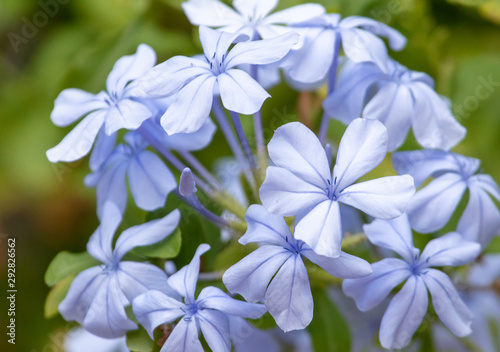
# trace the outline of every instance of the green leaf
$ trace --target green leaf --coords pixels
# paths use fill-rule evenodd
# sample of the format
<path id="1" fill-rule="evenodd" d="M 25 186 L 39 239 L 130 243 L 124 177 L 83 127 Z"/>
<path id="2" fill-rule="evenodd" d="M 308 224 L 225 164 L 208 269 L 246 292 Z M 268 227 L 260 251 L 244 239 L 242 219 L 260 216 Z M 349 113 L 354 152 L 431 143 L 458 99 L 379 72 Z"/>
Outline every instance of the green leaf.
<path id="1" fill-rule="evenodd" d="M 46 319 L 51 318 L 58 314 L 58 306 L 66 296 L 72 282 L 75 276 L 72 275 L 67 277 L 59 282 L 52 288 L 47 296 L 44 307 L 44 315 Z"/>
<path id="2" fill-rule="evenodd" d="M 313 290 L 314 308 L 314 317 L 308 328 L 312 338 L 314 349 L 317 352 L 350 352 L 350 333 L 349 328 L 343 317 L 329 298 L 325 290 Z"/>
<path id="3" fill-rule="evenodd" d="M 131 331 L 127 333 L 126 340 L 127 347 L 132 351 L 137 352 L 152 352 L 155 347 L 155 341 L 153 341 L 144 328 L 141 327 L 137 330 Z"/>
<path id="4" fill-rule="evenodd" d="M 69 276 L 73 276 L 88 268 L 98 265 L 100 262 L 92 257 L 87 252 L 77 253 L 72 253 L 67 251 L 59 252 L 49 265 L 45 275 L 45 283 L 50 287 L 51 287 Z"/>
<path id="5" fill-rule="evenodd" d="M 155 258 L 168 259 L 175 258 L 179 253 L 181 248 L 182 238 L 180 229 L 177 229 L 175 232 L 163 240 L 157 243 L 151 245 L 140 247 L 135 248 L 132 252 L 135 254 L 145 256 L 151 258 Z"/>

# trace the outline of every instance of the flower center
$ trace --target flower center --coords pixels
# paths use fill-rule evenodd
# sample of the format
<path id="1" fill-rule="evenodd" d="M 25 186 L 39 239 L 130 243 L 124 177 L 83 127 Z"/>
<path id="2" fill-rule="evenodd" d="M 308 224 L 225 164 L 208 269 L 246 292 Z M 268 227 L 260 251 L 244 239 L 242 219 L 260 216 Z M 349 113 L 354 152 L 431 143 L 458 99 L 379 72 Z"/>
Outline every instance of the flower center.
<path id="1" fill-rule="evenodd" d="M 325 187 L 325 191 L 329 199 L 336 201 L 338 196 L 340 192 L 338 192 L 337 181 L 337 177 L 335 177 L 333 183 L 328 179 L 327 180 L 327 187 Z"/>
<path id="2" fill-rule="evenodd" d="M 198 307 L 196 303 L 192 303 L 186 306 L 186 315 L 190 317 L 197 313 L 198 309 Z"/>
<path id="3" fill-rule="evenodd" d="M 225 63 L 226 55 L 222 55 L 220 59 L 217 55 L 217 53 L 214 53 L 213 57 L 209 60 L 206 56 L 205 58 L 207 62 L 208 62 L 213 73 L 217 76 L 224 72 L 225 72 Z"/>

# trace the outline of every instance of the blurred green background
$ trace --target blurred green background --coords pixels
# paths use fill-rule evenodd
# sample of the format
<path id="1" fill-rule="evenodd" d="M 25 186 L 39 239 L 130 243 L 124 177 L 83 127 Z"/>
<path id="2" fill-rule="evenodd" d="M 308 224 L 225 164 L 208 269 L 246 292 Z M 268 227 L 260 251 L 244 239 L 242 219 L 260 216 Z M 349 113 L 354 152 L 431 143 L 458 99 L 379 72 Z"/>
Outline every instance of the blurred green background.
<path id="1" fill-rule="evenodd" d="M 17 345 L 8 347 L 4 336 L 0 342 L 0 350 L 31 352 L 62 351 L 62 341 L 67 324 L 59 317 L 48 320 L 43 317 L 43 304 L 49 290 L 43 282 L 43 275 L 50 260 L 61 250 L 82 251 L 89 236 L 97 226 L 94 191 L 84 188 L 83 178 L 88 172 L 87 159 L 72 164 L 50 165 L 45 156 L 45 151 L 58 143 L 69 130 L 53 126 L 49 118 L 54 100 L 62 89 L 75 86 L 94 93 L 103 89 L 107 75 L 116 60 L 123 55 L 133 53 L 138 44 L 147 43 L 157 51 L 159 63 L 176 54 L 192 55 L 200 52 L 195 31 L 180 9 L 180 0 L 0 0 L 0 235 L 0 280 L 3 293 L 6 286 L 6 234 L 17 239 Z M 438 92 L 450 98 L 457 117 L 468 130 L 467 138 L 455 150 L 461 153 L 483 159 L 483 171 L 500 181 L 500 164 L 498 160 L 500 139 L 500 3 L 495 1 L 467 0 L 389 0 L 328 0 L 320 2 L 331 11 L 349 15 L 364 15 L 386 23 L 401 31 L 408 39 L 408 46 L 402 53 L 394 53 L 394 57 L 409 68 L 426 72 L 435 78 Z M 277 98 L 266 103 L 265 113 L 268 122 L 274 117 L 291 119 L 296 115 L 295 94 L 288 88 L 280 86 L 270 91 Z M 7 316 L 7 301 L 2 299 L 0 315 L 3 323 Z M 306 2 L 297 0 L 281 0 L 280 8 Z"/>

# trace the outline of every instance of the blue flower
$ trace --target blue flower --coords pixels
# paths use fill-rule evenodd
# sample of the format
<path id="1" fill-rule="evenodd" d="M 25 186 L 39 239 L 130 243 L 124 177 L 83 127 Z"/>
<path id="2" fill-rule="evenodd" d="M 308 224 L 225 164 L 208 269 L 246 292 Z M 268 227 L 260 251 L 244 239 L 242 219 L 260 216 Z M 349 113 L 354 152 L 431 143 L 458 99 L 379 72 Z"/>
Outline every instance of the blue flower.
<path id="1" fill-rule="evenodd" d="M 345 294 L 353 298 L 361 311 L 369 310 L 381 303 L 395 287 L 406 280 L 404 286 L 392 299 L 382 319 L 379 338 L 383 347 L 389 349 L 402 348 L 409 343 L 414 333 L 420 325 L 427 311 L 428 305 L 428 290 L 431 295 L 434 308 L 441 321 L 456 335 L 462 337 L 468 335 L 471 331 L 472 314 L 459 296 L 449 277 L 445 273 L 431 267 L 464 265 L 474 260 L 480 252 L 480 247 L 477 243 L 466 241 L 460 234 L 453 232 L 432 240 L 427 245 L 421 255 L 418 249 L 413 246 L 412 232 L 407 214 L 390 221 L 376 220 L 363 228 L 371 243 L 395 251 L 403 258 L 387 258 L 372 264 L 373 273 L 365 278 L 344 280 L 342 287 Z"/>
<path id="2" fill-rule="evenodd" d="M 177 184 L 173 175 L 161 159 L 151 151 L 146 150 L 147 144 L 137 132 L 130 132 L 125 137 L 126 144 L 119 144 L 102 165 L 85 179 L 86 185 L 90 187 L 97 186 L 97 212 L 102 220 L 105 203 L 110 202 L 114 203 L 123 215 L 127 201 L 127 195 L 126 176 L 128 176 L 128 183 L 133 197 L 138 207 L 147 211 L 151 211 L 163 206 L 169 193 L 176 188 Z M 100 150 L 100 147 L 93 150 Z"/>
<path id="3" fill-rule="evenodd" d="M 370 266 L 366 261 L 340 251 L 339 258 L 330 258 L 316 254 L 307 244 L 293 236 L 284 218 L 270 213 L 263 207 L 259 205 L 251 205 L 247 211 L 246 218 L 248 229 L 244 236 L 240 238 L 239 243 L 246 244 L 254 242 L 261 243 L 261 247 L 227 270 L 223 277 L 223 282 L 230 292 L 241 294 L 248 302 L 255 302 L 263 300 L 269 312 L 274 318 L 281 329 L 287 331 L 305 328 L 311 322 L 313 315 L 313 301 L 307 272 L 302 257 L 303 255 L 333 276 L 354 278 L 366 276 L 371 273 Z"/>
<path id="4" fill-rule="evenodd" d="M 139 132 L 134 131 L 126 134 L 124 138 L 127 144 L 121 144 L 115 147 L 115 135 L 108 136 L 101 132 L 98 137 L 90 159 L 90 166 L 93 172 L 85 178 L 85 182 L 88 187 L 97 187 L 97 212 L 101 219 L 105 202 L 113 202 L 123 214 L 127 201 L 126 177 L 134 200 L 138 207 L 147 211 L 151 211 L 163 206 L 169 193 L 176 188 L 177 184 L 171 172 L 162 160 L 153 152 L 146 150 L 148 145 Z M 197 150 L 206 146 L 211 140 L 216 129 L 214 124 L 209 118 L 205 123 L 196 133 L 167 135 L 155 120 L 151 119 L 143 123 L 142 128 L 158 132 L 154 135 L 166 149 L 184 151 Z"/>
<path id="5" fill-rule="evenodd" d="M 55 106 L 50 117 L 56 126 L 67 126 L 84 116 L 84 118 L 58 145 L 47 151 L 47 157 L 52 162 L 64 161 L 69 162 L 77 160 L 86 155 L 90 150 L 99 132 L 103 128 L 107 136 L 122 128 L 133 130 L 137 129 L 143 121 L 152 116 L 151 111 L 143 100 L 144 92 L 133 81 L 143 75 L 155 65 L 156 56 L 152 48 L 142 43 L 138 48 L 136 54 L 120 58 L 114 66 L 106 81 L 107 92 L 102 91 L 96 95 L 74 88 L 63 90 L 55 101 Z"/>
<path id="6" fill-rule="evenodd" d="M 305 21 L 321 15 L 326 11 L 320 4 L 305 4 L 294 6 L 285 10 L 270 14 L 273 9 L 277 6 L 279 0 L 233 0 L 234 10 L 218 0 L 190 0 L 183 3 L 182 6 L 188 18 L 192 24 L 200 26 L 217 27 L 222 31 L 230 33 L 244 33 L 250 38 L 259 38 L 270 39 L 290 30 L 280 24 L 289 25 Z"/>
<path id="7" fill-rule="evenodd" d="M 498 283 L 500 279 L 500 254 L 496 253 L 483 255 L 480 261 L 472 265 L 467 277 L 466 287 L 471 288 L 464 293 L 464 300 L 475 314 L 474 315 L 472 325 L 472 333 L 469 337 L 483 352 L 495 352 L 500 341 L 500 297 L 498 293 Z M 497 329 L 491 329 L 492 321 L 496 325 Z"/>
<path id="8" fill-rule="evenodd" d="M 177 294 L 173 295 L 168 292 L 157 290 L 151 290 L 137 297 L 133 303 L 133 310 L 138 320 L 146 329 L 152 338 L 155 327 L 165 323 L 171 323 L 181 318 L 178 322 L 162 348 L 161 352 L 204 352 L 198 337 L 198 329 L 201 328 L 202 333 L 210 348 L 214 351 L 231 351 L 230 316 L 257 319 L 266 312 L 264 305 L 253 304 L 233 299 L 221 290 L 215 287 L 205 287 L 195 300 L 195 293 L 200 264 L 200 256 L 211 248 L 208 244 L 202 244 L 198 248 L 190 264 L 184 267 L 176 273 L 168 278 L 168 284 Z M 179 300 L 176 296 L 181 296 L 184 300 Z"/>
<path id="9" fill-rule="evenodd" d="M 303 41 L 299 47 L 292 50 L 283 63 L 282 66 L 288 76 L 297 82 L 312 83 L 322 81 L 327 75 L 333 63 L 339 56 L 340 47 L 342 47 L 345 54 L 350 60 L 357 62 L 370 61 L 382 65 L 387 59 L 387 52 L 384 42 L 376 35 L 386 37 L 389 41 L 390 47 L 395 50 L 401 50 L 406 44 L 406 40 L 399 32 L 384 24 L 368 18 L 357 16 L 352 16 L 341 20 L 341 16 L 337 14 L 326 14 L 300 23 L 293 24 L 291 28 L 305 34 Z"/>
<path id="10" fill-rule="evenodd" d="M 91 237 L 87 245 L 87 249 L 91 256 L 101 261 L 103 265 L 90 268 L 77 275 L 70 287 L 68 294 L 59 306 L 59 311 L 66 321 L 77 321 L 88 331 L 95 335 L 106 338 L 114 338 L 122 336 L 128 331 L 138 328 L 136 324 L 127 317 L 124 307 L 130 304 L 135 297 L 148 290 L 153 289 L 170 290 L 165 280 L 166 274 L 156 266 L 146 263 L 122 261 L 123 256 L 135 247 L 148 245 L 159 242 L 168 236 L 176 228 L 180 218 L 180 213 L 177 209 L 163 218 L 130 228 L 124 231 L 118 239 L 113 250 L 112 243 L 115 232 L 121 220 L 120 212 L 113 204 L 107 203 L 105 209 L 101 224 Z"/>
<path id="11" fill-rule="evenodd" d="M 268 167 L 265 181 L 260 190 L 260 195 L 263 205 L 270 211 L 281 216 L 296 216 L 295 237 L 307 243 L 317 254 L 332 257 L 339 257 L 342 235 L 342 225 L 339 210 L 339 202 L 349 205 L 377 218 L 390 219 L 400 216 L 415 191 L 411 176 L 389 176 L 352 185 L 355 181 L 376 167 L 385 158 L 388 138 L 385 127 L 378 121 L 366 119 L 356 119 L 348 127 L 340 143 L 336 162 L 332 174 L 325 151 L 315 134 L 302 124 L 297 122 L 287 124 L 277 129 L 268 147 L 270 157 L 276 166 Z"/>
<path id="12" fill-rule="evenodd" d="M 338 119 L 346 124 L 360 116 L 370 119 L 376 119 L 384 123 L 388 131 L 389 137 L 389 151 L 393 151 L 401 146 L 405 139 L 411 126 L 414 134 L 419 144 L 426 148 L 432 148 L 448 150 L 460 142 L 466 134 L 465 128 L 458 123 L 453 116 L 447 101 L 434 91 L 434 81 L 427 74 L 410 70 L 389 58 L 382 66 L 369 62 L 356 63 L 348 62 L 344 67 L 339 77 L 338 87 L 323 103 L 325 109 L 329 116 Z"/>
<path id="13" fill-rule="evenodd" d="M 205 55 L 204 59 L 176 56 L 150 70 L 138 83 L 148 93 L 153 96 L 167 96 L 175 94 L 174 100 L 161 119 L 162 126 L 168 134 L 193 132 L 199 129 L 208 118 L 213 102 L 214 94 L 219 93 L 223 104 L 228 110 L 248 115 L 259 111 L 264 101 L 270 96 L 260 85 L 245 72 L 234 67 L 244 64 L 264 65 L 278 61 L 286 55 L 293 44 L 297 42 L 299 36 L 295 33 L 289 33 L 272 39 L 259 41 L 238 43 L 229 52 L 229 46 L 243 35 L 220 32 L 201 26 L 200 31 L 200 38 Z"/>
<path id="14" fill-rule="evenodd" d="M 433 150 L 402 152 L 393 154 L 393 166 L 399 174 L 409 174 L 413 176 L 417 187 L 430 177 L 435 177 L 429 184 L 419 190 L 409 202 L 407 209 L 412 226 L 417 232 L 426 233 L 437 231 L 447 224 L 467 189 L 469 192 L 469 200 L 458 224 L 457 231 L 469 240 L 478 242 L 485 248 L 493 236 L 499 234 L 500 222 L 500 213 L 492 197 L 500 202 L 500 190 L 491 176 L 482 174 L 476 174 L 481 163 L 478 159 L 466 157 L 458 154 Z"/>

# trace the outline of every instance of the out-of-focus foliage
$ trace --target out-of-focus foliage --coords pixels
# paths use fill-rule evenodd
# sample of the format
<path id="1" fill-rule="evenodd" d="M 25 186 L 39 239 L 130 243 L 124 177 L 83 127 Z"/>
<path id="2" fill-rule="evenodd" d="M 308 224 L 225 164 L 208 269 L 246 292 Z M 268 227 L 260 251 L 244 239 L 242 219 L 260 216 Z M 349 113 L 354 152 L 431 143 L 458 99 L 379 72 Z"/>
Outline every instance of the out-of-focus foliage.
<path id="1" fill-rule="evenodd" d="M 88 172 L 87 159 L 72 164 L 50 165 L 45 156 L 45 151 L 59 142 L 71 127 L 59 128 L 52 125 L 49 118 L 54 100 L 62 89 L 75 86 L 95 93 L 104 89 L 105 80 L 114 63 L 120 56 L 133 53 L 138 44 L 147 43 L 156 50 L 160 62 L 176 54 L 193 55 L 201 50 L 193 28 L 182 13 L 179 0 L 0 0 L 0 233 L 6 233 L 18 239 L 18 297 L 17 314 L 19 351 L 50 351 L 50 345 L 62 350 L 61 333 L 72 327 L 59 317 L 44 320 L 44 302 L 49 289 L 44 283 L 44 272 L 54 255 L 63 249 L 75 252 L 83 252 L 87 239 L 97 226 L 94 191 L 83 187 L 83 177 Z M 500 119 L 500 3 L 488 0 L 319 0 L 329 11 L 368 16 L 395 27 L 408 37 L 408 47 L 400 53 L 394 53 L 395 59 L 412 69 L 426 72 L 435 78 L 438 92 L 450 98 L 455 114 L 468 131 L 465 141 L 456 148 L 457 152 L 482 159 L 483 170 L 499 181 Z M 297 94 L 283 85 L 271 90 L 272 99 L 265 103 L 263 114 L 267 125 L 266 138 L 272 137 L 272 130 L 289 121 L 300 118 L 311 127 L 319 124 L 314 119 L 319 112 L 317 95 L 300 96 L 300 110 L 295 105 Z M 199 243 L 206 242 L 215 244 L 201 266 L 210 270 L 228 265 L 216 255 L 223 249 L 217 244 L 218 230 L 183 207 L 182 240 L 178 266 L 186 264 Z M 218 155 L 230 153 L 218 132 L 211 147 L 197 155 L 209 167 Z M 129 223 L 145 220 L 145 213 L 133 211 L 126 215 Z M 333 123 L 329 135 L 338 140 L 345 127 Z M 284 8 L 304 2 L 299 0 L 281 0 L 279 7 Z M 6 251 L 2 249 L 0 256 L 0 272 L 4 273 Z M 418 146 L 410 139 L 404 147 L 410 149 Z M 175 199 L 169 199 L 169 208 L 179 205 Z M 231 251 L 231 257 L 237 260 L 238 254 Z M 386 172 L 390 172 L 390 164 L 385 162 Z M 247 121 L 245 128 L 251 129 L 251 121 Z M 48 307 L 50 314 L 55 307 Z"/>

